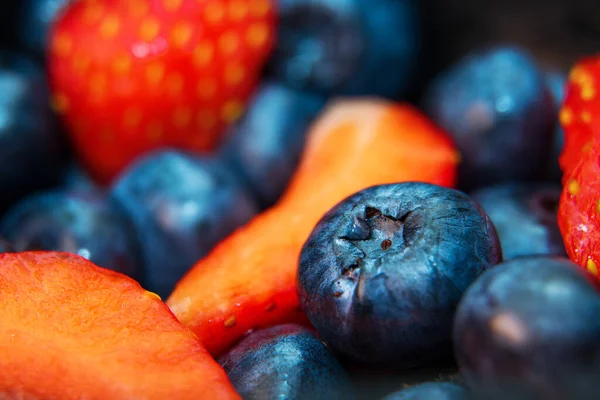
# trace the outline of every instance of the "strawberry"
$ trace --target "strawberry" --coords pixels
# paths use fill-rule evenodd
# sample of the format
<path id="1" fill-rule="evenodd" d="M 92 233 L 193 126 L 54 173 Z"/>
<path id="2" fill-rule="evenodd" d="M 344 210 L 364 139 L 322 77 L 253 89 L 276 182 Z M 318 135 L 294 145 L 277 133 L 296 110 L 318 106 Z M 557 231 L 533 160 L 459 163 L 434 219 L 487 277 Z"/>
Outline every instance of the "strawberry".
<path id="1" fill-rule="evenodd" d="M 597 276 L 600 268 L 600 165 L 598 161 L 600 157 L 600 143 L 598 139 L 594 139 L 588 151 L 583 152 L 577 165 L 571 168 L 570 177 L 565 182 L 559 203 L 558 218 L 559 226 L 568 255 L 575 262 L 584 267 Z"/>
<path id="2" fill-rule="evenodd" d="M 198 152 L 212 151 L 219 142 L 225 129 L 239 117 L 258 82 L 261 70 L 274 44 L 275 10 L 271 0 L 81 0 L 70 5 L 58 19 L 51 34 L 48 65 L 53 94 L 53 106 L 63 116 L 79 156 L 92 175 L 101 182 L 108 183 L 135 158 L 157 148 L 171 147 Z"/>
<path id="3" fill-rule="evenodd" d="M 565 131 L 565 144 L 560 157 L 560 164 L 563 171 L 563 189 L 559 203 L 558 222 L 568 255 L 573 260 L 597 276 L 600 268 L 600 165 L 598 161 L 600 157 L 600 88 L 600 57 L 590 57 L 579 62 L 571 71 L 567 88 L 566 97 L 560 112 L 560 121 Z"/>
<path id="4" fill-rule="evenodd" d="M 569 179 L 572 171 L 576 166 L 583 152 L 588 151 L 591 144 L 592 132 L 600 129 L 600 85 L 600 56 L 586 58 L 577 63 L 570 73 L 566 89 L 565 98 L 559 116 L 560 122 L 565 132 L 565 143 L 559 161 L 563 174 L 563 182 Z"/>

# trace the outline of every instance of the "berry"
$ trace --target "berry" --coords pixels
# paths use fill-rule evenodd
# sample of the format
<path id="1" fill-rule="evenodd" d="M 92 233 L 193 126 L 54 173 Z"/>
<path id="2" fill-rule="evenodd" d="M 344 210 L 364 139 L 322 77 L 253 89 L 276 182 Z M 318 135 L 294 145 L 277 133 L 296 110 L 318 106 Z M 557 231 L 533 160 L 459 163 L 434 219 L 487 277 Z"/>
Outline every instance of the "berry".
<path id="1" fill-rule="evenodd" d="M 13 22 L 13 26 L 15 30 L 16 41 L 25 48 L 40 58 L 44 58 L 49 44 L 49 37 L 53 25 L 65 8 L 76 0 L 21 0 Z"/>
<path id="2" fill-rule="evenodd" d="M 0 253 L 4 253 L 13 252 L 15 251 L 14 247 L 8 242 L 0 238 Z"/>
<path id="3" fill-rule="evenodd" d="M 278 0 L 279 23 L 278 28 L 278 38 L 270 65 L 270 70 L 275 78 L 295 88 L 331 95 L 374 95 L 394 98 L 405 95 L 415 74 L 415 63 L 418 56 L 420 37 L 418 2 L 414 0 Z"/>
<path id="4" fill-rule="evenodd" d="M 300 310 L 296 289 L 298 258 L 303 244 L 318 221 L 327 210 L 352 193 L 373 185 L 416 180 L 450 186 L 454 183 L 457 161 L 456 150 L 446 134 L 410 105 L 370 99 L 339 100 L 332 102 L 310 128 L 301 161 L 287 189 L 276 204 L 255 217 L 245 226 L 237 230 L 217 245 L 208 255 L 197 262 L 168 298 L 167 303 L 181 322 L 190 328 L 213 355 L 218 356 L 256 326 L 266 327 L 291 322 L 301 322 L 306 318 Z"/>
<path id="5" fill-rule="evenodd" d="M 600 189 L 598 157 L 600 152 L 599 137 L 596 132 L 600 125 L 600 101 L 596 95 L 597 81 L 600 77 L 600 57 L 591 57 L 579 61 L 569 74 L 566 97 L 560 113 L 560 121 L 565 131 L 565 145 L 559 161 L 563 172 L 563 189 L 560 201 L 558 222 L 569 258 L 595 275 L 598 275 L 598 267 L 600 260 L 600 239 L 598 235 L 600 224 L 596 216 L 600 211 Z"/>
<path id="6" fill-rule="evenodd" d="M 337 399 L 341 400 L 353 398 L 351 381 L 344 369 L 314 333 L 297 325 L 287 324 L 253 332 L 219 359 L 236 391 L 245 399 L 286 399 L 293 400 L 307 399 L 322 400 Z"/>
<path id="7" fill-rule="evenodd" d="M 98 265 L 127 275 L 136 279 L 140 278 L 141 267 L 137 240 L 132 228 L 122 214 L 108 203 L 104 197 L 95 192 L 75 192 L 53 191 L 29 197 L 11 208 L 0 223 L 0 234 L 14 245 L 17 251 L 36 250 L 48 250 L 74 253 L 90 260 Z"/>
<path id="8" fill-rule="evenodd" d="M 61 173 L 64 155 L 65 144 L 55 119 L 48 104 L 49 94 L 43 70 L 33 62 L 25 57 L 14 53 L 0 52 L 0 125 L 0 214 L 16 201 L 33 192 L 51 187 L 57 183 Z"/>
<path id="9" fill-rule="evenodd" d="M 103 191 L 104 188 L 98 186 L 85 170 L 76 162 L 73 162 L 67 166 L 62 177 L 61 186 L 65 189 L 71 191 Z"/>
<path id="10" fill-rule="evenodd" d="M 596 399 L 600 385 L 597 378 L 600 373 L 600 292 L 592 276 L 579 268 L 568 259 L 538 256 L 519 258 L 505 262 L 486 272 L 468 289 L 461 301 L 457 311 L 454 329 L 455 354 L 463 375 L 469 386 L 482 393 L 481 399 Z"/>
<path id="11" fill-rule="evenodd" d="M 549 72 L 545 74 L 545 80 L 553 99 L 555 116 L 557 116 L 554 133 L 554 143 L 551 150 L 548 168 L 548 178 L 553 181 L 561 182 L 562 172 L 558 161 L 562 152 L 564 144 L 564 131 L 558 118 L 562 104 L 564 100 L 566 82 L 567 78 L 564 74 L 556 72 Z"/>
<path id="12" fill-rule="evenodd" d="M 468 400 L 471 398 L 467 389 L 459 385 L 449 382 L 428 382 L 415 385 L 385 396 L 382 400 Z"/>
<path id="13" fill-rule="evenodd" d="M 139 239 L 145 271 L 145 287 L 164 297 L 169 295 L 175 284 L 196 261 L 208 253 L 218 242 L 252 217 L 258 211 L 253 199 L 222 162 L 214 158 L 198 157 L 175 151 L 160 151 L 146 156 L 128 168 L 111 189 L 111 197 L 124 211 L 132 221 Z"/>
<path id="14" fill-rule="evenodd" d="M 63 116 L 73 140 L 77 153 L 94 178 L 107 184 L 136 158 L 152 150 L 169 147 L 199 152 L 211 152 L 220 141 L 225 128 L 240 117 L 247 100 L 254 90 L 274 40 L 274 11 L 270 0 L 239 1 L 211 0 L 146 1 L 85 0 L 72 3 L 57 21 L 52 32 L 49 59 L 49 74 L 53 89 L 55 107 Z"/>
<path id="15" fill-rule="evenodd" d="M 539 69 L 528 55 L 519 49 L 499 47 L 472 54 L 461 60 L 439 76 L 427 90 L 424 100 L 424 108 L 429 115 L 452 135 L 463 158 L 459 170 L 459 188 L 467 190 L 504 181 L 528 181 L 542 179 L 552 143 L 552 131 L 554 114 L 552 100 Z"/>
<path id="16" fill-rule="evenodd" d="M 566 253 L 557 221 L 558 204 L 561 192 L 560 184 L 536 183 L 531 184 L 519 183 L 504 183 L 481 188 L 471 193 L 472 198 L 480 205 L 491 219 L 497 231 L 502 248 L 503 259 L 507 260 L 517 257 L 531 255 L 557 255 L 566 256 Z"/>
<path id="17" fill-rule="evenodd" d="M 581 153 L 577 166 L 569 170 L 569 177 L 565 180 L 559 203 L 558 222 L 565 246 L 570 259 L 587 269 L 594 275 L 598 275 L 600 266 L 600 220 L 596 217 L 600 211 L 600 166 L 598 162 L 600 147 L 594 140 L 594 145 L 590 146 L 589 150 Z M 571 133 L 567 132 L 567 141 Z"/>
<path id="18" fill-rule="evenodd" d="M 451 328 L 455 307 L 466 288 L 485 270 L 501 260 L 500 245 L 491 221 L 471 198 L 456 190 L 419 182 L 373 186 L 349 197 L 330 210 L 319 222 L 304 245 L 300 256 L 297 288 L 301 307 L 321 337 L 341 354 L 364 363 L 404 367 L 425 363 L 449 354 Z"/>
<path id="19" fill-rule="evenodd" d="M 577 166 L 583 154 L 589 151 L 592 145 L 594 134 L 600 127 L 600 98 L 597 94 L 600 75 L 600 57 L 589 57 L 579 61 L 572 69 L 569 74 L 564 102 L 559 115 L 560 122 L 565 132 L 565 143 L 559 160 L 563 173 L 563 182 L 567 182 L 571 177 L 572 172 Z"/>
<path id="20" fill-rule="evenodd" d="M 135 281 L 121 274 L 97 266 L 83 258 L 69 253 L 49 252 L 25 252 L 13 254 L 0 254 L 0 371 L 0 392 L 3 399 L 57 399 L 68 400 L 135 399 L 158 400 L 167 399 L 190 400 L 209 399 L 240 400 L 224 371 L 154 293 L 147 292 Z"/>
<path id="21" fill-rule="evenodd" d="M 263 208 L 273 205 L 281 196 L 297 166 L 304 146 L 306 133 L 310 124 L 324 104 L 324 98 L 290 89 L 273 82 L 268 82 L 263 84 L 249 106 L 248 110 L 241 120 L 236 124 L 221 151 L 224 158 L 249 186 L 259 200 Z"/>

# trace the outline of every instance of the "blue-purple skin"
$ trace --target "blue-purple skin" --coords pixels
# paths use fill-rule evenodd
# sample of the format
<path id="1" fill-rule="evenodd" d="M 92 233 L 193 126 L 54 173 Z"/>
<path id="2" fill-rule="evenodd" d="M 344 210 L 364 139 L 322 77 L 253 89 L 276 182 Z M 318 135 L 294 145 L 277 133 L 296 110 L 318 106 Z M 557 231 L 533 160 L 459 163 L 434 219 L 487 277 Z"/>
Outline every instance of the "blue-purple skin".
<path id="1" fill-rule="evenodd" d="M 477 201 L 491 219 L 497 231 L 502 248 L 503 259 L 507 260 L 517 257 L 535 255 L 551 255 L 566 256 L 566 252 L 557 221 L 557 212 L 561 189 L 560 184 L 554 183 L 504 183 L 481 188 L 471 193 L 472 198 Z"/>
<path id="2" fill-rule="evenodd" d="M 75 0 L 21 0 L 13 22 L 15 31 L 16 40 L 21 46 L 40 58 L 44 58 L 46 54 L 49 42 L 50 33 L 53 25 L 60 15 L 63 10 Z"/>
<path id="3" fill-rule="evenodd" d="M 556 116 L 555 122 L 554 138 L 548 169 L 548 178 L 556 182 L 561 182 L 562 172 L 559 166 L 558 161 L 564 145 L 564 131 L 558 120 Z M 546 83 L 552 96 L 555 116 L 559 115 L 559 113 L 565 94 L 565 86 L 567 82 L 567 74 L 556 72 L 546 72 L 545 77 Z"/>
<path id="4" fill-rule="evenodd" d="M 122 214 L 110 204 L 104 196 L 92 191 L 51 191 L 31 196 L 18 203 L 10 209 L 0 223 L 0 235 L 13 244 L 16 251 L 37 250 L 62 251 L 77 254 L 92 261 L 97 265 L 125 274 L 135 279 L 140 279 L 141 267 L 138 244 L 132 227 Z"/>
<path id="5" fill-rule="evenodd" d="M 491 221 L 472 199 L 461 191 L 421 182 L 409 182 L 371 187 L 352 195 L 334 207 L 320 220 L 303 246 L 300 256 L 297 289 L 301 307 L 323 340 L 343 356 L 368 365 L 402 368 L 424 364 L 447 356 L 451 351 L 451 328 L 455 309 L 464 291 L 482 272 L 501 261 L 500 244 Z"/>
<path id="6" fill-rule="evenodd" d="M 576 399 L 586 400 L 596 399 L 600 390 L 600 307 L 600 293 L 597 279 L 567 259 L 560 257 L 535 256 L 519 258 L 507 261 L 484 273 L 468 290 L 461 301 L 457 311 L 454 328 L 454 345 L 456 358 L 467 385 L 479 394 L 481 399 L 544 399 L 561 400 Z"/>
<path id="7" fill-rule="evenodd" d="M 297 325 L 285 324 L 253 332 L 219 359 L 219 361 L 237 392 L 246 400 L 282 399 L 291 400 L 352 400 L 354 396 L 352 384 L 347 373 L 321 340 L 311 331 Z"/>
<path id="8" fill-rule="evenodd" d="M 270 75 L 280 82 L 300 90 L 305 90 L 326 95 L 373 95 L 391 98 L 402 97 L 410 87 L 416 71 L 416 65 L 419 54 L 421 36 L 417 1 L 413 0 L 276 0 L 279 18 L 277 42 L 269 66 Z"/>
<path id="9" fill-rule="evenodd" d="M 73 162 L 68 165 L 63 174 L 61 181 L 61 187 L 66 190 L 73 191 L 101 191 L 105 189 L 96 184 L 86 171 L 77 162 Z"/>
<path id="10" fill-rule="evenodd" d="M 529 181 L 542 179 L 545 173 L 553 139 L 552 131 L 555 123 L 554 107 L 551 96 L 540 71 L 529 55 L 518 48 L 498 47 L 470 54 L 439 75 L 426 90 L 423 102 L 424 110 L 442 127 L 446 129 L 453 138 L 463 157 L 459 167 L 458 188 L 469 191 L 478 187 L 508 181 Z"/>
<path id="11" fill-rule="evenodd" d="M 204 256 L 220 241 L 238 227 L 248 222 L 257 212 L 257 207 L 252 197 L 223 162 L 215 158 L 196 156 L 173 150 L 162 150 L 148 155 L 138 160 L 118 178 L 111 189 L 111 197 L 118 206 L 122 208 L 131 220 L 139 238 L 144 265 L 145 287 L 165 298 L 170 294 L 176 283 L 198 260 Z"/>
<path id="12" fill-rule="evenodd" d="M 409 387 L 390 394 L 380 400 L 472 400 L 471 394 L 469 392 L 465 387 L 451 382 L 426 382 Z"/>
<path id="13" fill-rule="evenodd" d="M 50 188 L 58 183 L 62 172 L 66 147 L 65 139 L 59 130 L 57 121 L 49 106 L 49 92 L 43 69 L 22 54 L 0 52 L 0 215 L 15 202 L 34 192 Z"/>
<path id="14" fill-rule="evenodd" d="M 297 166 L 304 148 L 306 134 L 309 126 L 325 103 L 325 99 L 320 96 L 294 90 L 273 82 L 266 82 L 261 86 L 249 105 L 247 112 L 239 122 L 233 127 L 220 151 L 221 155 L 241 178 L 255 195 L 261 207 L 265 208 L 274 204 L 284 191 Z"/>
<path id="15" fill-rule="evenodd" d="M 0 253 L 4 253 L 13 252 L 15 251 L 14 247 L 8 242 L 5 240 L 1 238 L 0 239 Z"/>

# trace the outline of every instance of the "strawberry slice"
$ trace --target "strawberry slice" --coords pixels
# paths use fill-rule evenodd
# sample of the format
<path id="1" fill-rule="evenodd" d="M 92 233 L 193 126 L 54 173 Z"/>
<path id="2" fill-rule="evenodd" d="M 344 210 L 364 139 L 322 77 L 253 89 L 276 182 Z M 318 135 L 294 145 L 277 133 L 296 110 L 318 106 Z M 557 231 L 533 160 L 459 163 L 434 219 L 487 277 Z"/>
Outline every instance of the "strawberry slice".
<path id="1" fill-rule="evenodd" d="M 58 20 L 52 31 L 48 65 L 55 109 L 63 114 L 79 156 L 95 178 L 106 184 L 135 158 L 148 151 L 163 147 L 172 147 L 201 152 L 211 151 L 218 144 L 225 128 L 238 118 L 257 84 L 261 70 L 274 43 L 275 14 L 272 0 L 168 0 L 156 1 L 134 0 L 81 0 L 70 5 Z"/>

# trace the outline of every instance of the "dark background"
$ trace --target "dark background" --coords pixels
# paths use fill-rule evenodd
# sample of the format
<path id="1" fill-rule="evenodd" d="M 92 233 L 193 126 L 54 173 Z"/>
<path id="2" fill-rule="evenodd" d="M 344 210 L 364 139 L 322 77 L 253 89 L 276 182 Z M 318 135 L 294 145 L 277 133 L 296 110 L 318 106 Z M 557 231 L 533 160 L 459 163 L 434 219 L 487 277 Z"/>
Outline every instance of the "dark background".
<path id="1" fill-rule="evenodd" d="M 436 51 L 428 56 L 433 57 L 437 67 L 446 65 L 467 52 L 491 44 L 518 44 L 530 51 L 545 68 L 567 71 L 577 58 L 600 51 L 600 1 L 596 0 L 422 0 L 423 16 L 427 34 L 424 49 L 435 45 Z"/>

